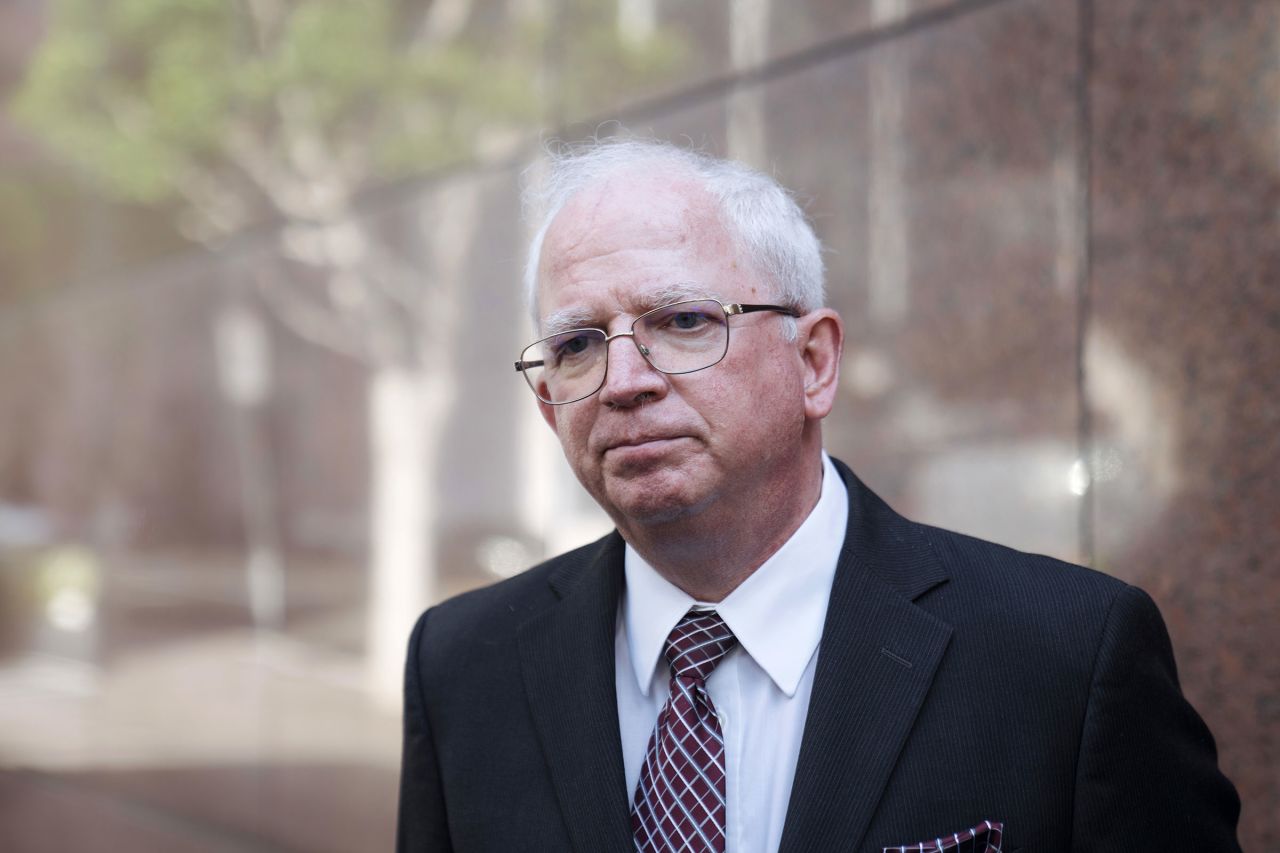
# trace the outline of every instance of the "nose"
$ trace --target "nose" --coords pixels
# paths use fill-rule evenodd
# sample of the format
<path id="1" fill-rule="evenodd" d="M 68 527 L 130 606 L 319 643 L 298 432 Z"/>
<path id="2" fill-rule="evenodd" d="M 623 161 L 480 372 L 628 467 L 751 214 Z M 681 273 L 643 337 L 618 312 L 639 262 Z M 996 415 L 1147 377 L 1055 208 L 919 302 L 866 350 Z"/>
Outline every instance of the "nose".
<path id="1" fill-rule="evenodd" d="M 641 345 L 632 334 L 618 334 L 610 340 L 605 382 L 598 393 L 603 404 L 612 408 L 630 408 L 650 400 L 660 399 L 668 389 L 667 377 L 652 366 L 641 353 Z"/>

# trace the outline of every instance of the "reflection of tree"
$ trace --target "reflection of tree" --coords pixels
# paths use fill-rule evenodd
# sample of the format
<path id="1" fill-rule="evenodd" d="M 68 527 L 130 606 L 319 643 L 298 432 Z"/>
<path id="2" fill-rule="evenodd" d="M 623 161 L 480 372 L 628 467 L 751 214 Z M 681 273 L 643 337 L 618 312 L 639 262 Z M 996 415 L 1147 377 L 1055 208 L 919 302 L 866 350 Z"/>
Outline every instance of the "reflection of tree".
<path id="1" fill-rule="evenodd" d="M 556 10 L 547 29 L 549 86 L 554 96 L 555 116 L 562 121 L 596 116 L 615 117 L 620 103 L 655 91 L 656 84 L 670 83 L 695 57 L 683 34 L 668 26 L 660 26 L 657 0 L 557 0 L 542 5 Z"/>
<path id="2" fill-rule="evenodd" d="M 412 263 L 357 212 L 357 195 L 369 186 L 494 150 L 544 112 L 531 82 L 544 27 L 536 20 L 506 20 L 468 0 L 373 0 L 357 3 L 344 0 L 140 0 L 103 4 L 90 0 L 59 0 L 51 5 L 51 28 L 15 104 L 19 116 L 110 195 L 137 202 L 178 205 L 183 232 L 211 247 L 254 223 L 275 220 L 281 264 L 241 264 L 245 276 L 281 320 L 305 339 L 359 359 L 370 367 L 369 393 L 374 607 L 388 645 L 371 649 L 375 669 L 393 679 L 408 619 L 430 594 L 425 588 L 433 456 L 448 410 L 461 265 L 479 224 L 477 191 L 457 181 L 441 192 L 423 260 Z M 602 36 L 589 28 L 584 48 L 596 54 L 622 43 L 613 21 Z M 646 41 L 614 52 L 644 67 Z"/>

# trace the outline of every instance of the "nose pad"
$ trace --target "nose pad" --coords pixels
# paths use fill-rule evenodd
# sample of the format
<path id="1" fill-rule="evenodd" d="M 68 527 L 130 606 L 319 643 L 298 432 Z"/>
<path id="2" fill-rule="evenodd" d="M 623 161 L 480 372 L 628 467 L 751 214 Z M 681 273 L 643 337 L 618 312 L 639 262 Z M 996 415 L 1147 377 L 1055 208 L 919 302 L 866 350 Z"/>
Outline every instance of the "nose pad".
<path id="1" fill-rule="evenodd" d="M 634 335 L 629 333 L 620 333 L 608 339 L 610 346 L 616 338 L 630 338 L 630 342 L 621 344 L 624 350 L 630 349 L 632 345 L 640 354 L 642 358 L 638 364 L 648 371 L 651 367 L 647 360 L 649 353 L 648 348 L 635 339 Z M 619 366 L 625 361 L 629 361 L 630 356 L 619 352 L 617 349 L 610 349 L 608 354 L 609 362 L 609 373 L 615 373 L 614 368 Z"/>
<path id="2" fill-rule="evenodd" d="M 663 393 L 665 378 L 661 372 L 656 370 L 649 361 L 650 350 L 634 338 L 633 334 L 621 333 L 612 337 L 630 337 L 639 358 L 626 352 L 631 347 L 624 343 L 622 350 L 614 349 L 610 351 L 607 372 L 600 392 L 604 403 L 611 406 L 631 405 L 644 399 L 655 399 Z"/>

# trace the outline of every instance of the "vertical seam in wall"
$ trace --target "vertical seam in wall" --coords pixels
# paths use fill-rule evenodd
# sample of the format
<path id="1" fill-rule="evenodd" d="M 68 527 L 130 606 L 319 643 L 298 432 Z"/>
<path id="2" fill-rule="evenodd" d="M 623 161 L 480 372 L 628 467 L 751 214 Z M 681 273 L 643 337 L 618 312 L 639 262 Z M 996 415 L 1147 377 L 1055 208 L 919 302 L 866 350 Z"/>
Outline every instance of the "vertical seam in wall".
<path id="1" fill-rule="evenodd" d="M 1079 552 L 1082 563 L 1093 566 L 1095 562 L 1095 491 L 1096 487 L 1092 413 L 1088 395 L 1085 352 L 1091 316 L 1093 242 L 1092 225 L 1092 145 L 1093 141 L 1092 104 L 1094 17 L 1093 0 L 1078 0 L 1077 150 L 1079 191 L 1077 195 L 1079 224 L 1077 278 L 1076 390 L 1078 407 L 1077 436 L 1079 459 L 1087 475 L 1087 485 L 1080 499 L 1078 521 Z"/>

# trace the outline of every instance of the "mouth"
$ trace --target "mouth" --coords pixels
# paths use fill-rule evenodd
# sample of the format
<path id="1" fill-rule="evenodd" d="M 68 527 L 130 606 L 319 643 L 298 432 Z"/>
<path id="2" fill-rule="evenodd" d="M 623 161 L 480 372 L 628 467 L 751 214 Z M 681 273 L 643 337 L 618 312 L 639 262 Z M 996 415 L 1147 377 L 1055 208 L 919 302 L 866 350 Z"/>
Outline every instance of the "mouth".
<path id="1" fill-rule="evenodd" d="M 681 435 L 655 435 L 653 436 L 644 436 L 630 437 L 609 443 L 605 446 L 604 455 L 610 455 L 635 456 L 640 455 L 661 454 L 672 446 L 689 437 Z"/>

